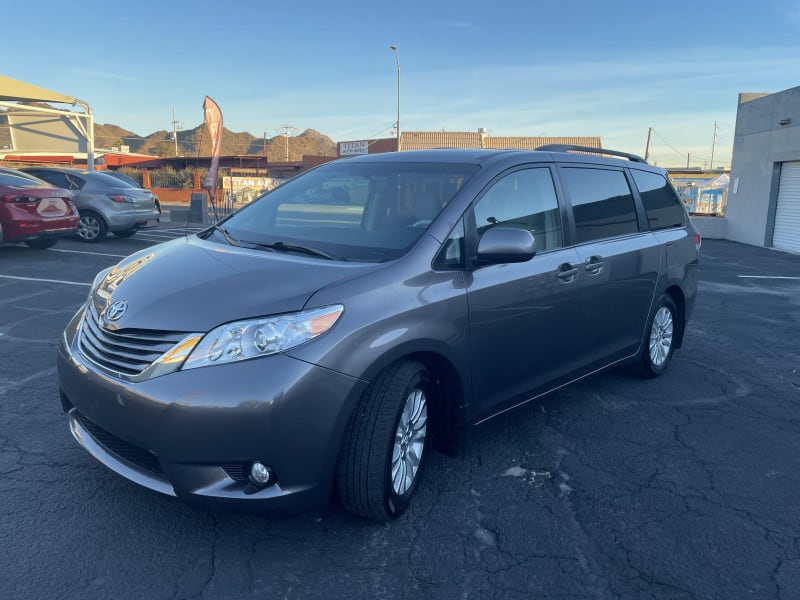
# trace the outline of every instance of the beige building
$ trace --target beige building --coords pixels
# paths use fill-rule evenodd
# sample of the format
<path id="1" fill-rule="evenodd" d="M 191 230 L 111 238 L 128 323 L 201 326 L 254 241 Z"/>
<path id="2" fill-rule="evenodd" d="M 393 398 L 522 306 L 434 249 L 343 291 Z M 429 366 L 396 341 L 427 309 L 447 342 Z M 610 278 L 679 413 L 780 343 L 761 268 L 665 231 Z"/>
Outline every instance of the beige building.
<path id="1" fill-rule="evenodd" d="M 473 132 L 425 131 L 407 131 L 401 133 L 400 150 L 405 151 L 442 148 L 477 149 L 481 148 L 498 149 L 521 149 L 532 150 L 544 145 L 553 144 L 563 144 L 597 148 L 601 148 L 601 138 L 596 136 L 558 137 L 526 136 L 490 136 L 484 128 Z M 384 138 L 375 140 L 358 140 L 339 142 L 338 153 L 340 157 L 361 154 L 391 152 L 397 149 L 397 138 Z"/>
<path id="2" fill-rule="evenodd" d="M 490 136 L 484 128 L 474 132 L 424 132 L 406 131 L 401 134 L 401 150 L 406 151 L 439 148 L 458 148 L 523 149 L 532 150 L 544 145 L 553 144 L 564 144 L 597 148 L 602 148 L 600 136 L 558 137 L 516 136 Z"/>

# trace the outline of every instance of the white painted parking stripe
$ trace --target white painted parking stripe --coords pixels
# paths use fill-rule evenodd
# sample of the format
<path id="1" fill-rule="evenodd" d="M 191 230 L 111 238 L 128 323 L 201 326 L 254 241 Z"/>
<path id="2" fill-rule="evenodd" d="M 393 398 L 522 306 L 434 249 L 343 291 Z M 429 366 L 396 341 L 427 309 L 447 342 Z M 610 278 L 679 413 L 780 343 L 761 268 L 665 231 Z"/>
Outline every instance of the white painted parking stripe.
<path id="1" fill-rule="evenodd" d="M 60 280 L 24 277 L 5 275 L 0 274 L 0 278 L 6 279 L 28 281 L 34 282 L 53 283 L 69 285 L 80 286 L 91 286 L 91 283 L 75 282 Z"/>
<path id="2" fill-rule="evenodd" d="M 50 248 L 49 250 L 54 252 L 69 253 L 73 253 L 91 255 L 103 256 L 124 258 L 128 255 L 111 254 L 109 253 L 92 252 L 86 251 L 68 250 L 64 249 Z"/>
<path id="3" fill-rule="evenodd" d="M 765 279 L 786 280 L 800 280 L 800 276 L 765 276 L 743 275 L 739 275 L 738 278 L 759 279 Z"/>

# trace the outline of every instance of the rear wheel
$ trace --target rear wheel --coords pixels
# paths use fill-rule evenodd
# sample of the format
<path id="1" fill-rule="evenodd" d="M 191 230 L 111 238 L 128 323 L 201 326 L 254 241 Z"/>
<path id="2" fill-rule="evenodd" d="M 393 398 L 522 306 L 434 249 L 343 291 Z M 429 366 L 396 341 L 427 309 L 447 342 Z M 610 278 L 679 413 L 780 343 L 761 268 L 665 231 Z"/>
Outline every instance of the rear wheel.
<path id="1" fill-rule="evenodd" d="M 363 517 L 385 522 L 397 517 L 406 509 L 417 486 L 424 461 L 429 438 L 428 416 L 433 387 L 429 373 L 423 364 L 413 361 L 400 361 L 382 372 L 362 397 L 347 426 L 337 466 L 337 488 L 341 502 L 348 511 Z"/>
<path id="2" fill-rule="evenodd" d="M 98 242 L 105 238 L 108 230 L 104 219 L 98 214 L 92 211 L 84 211 L 80 213 L 80 227 L 77 233 L 80 238 L 85 242 L 94 243 Z"/>
<path id="3" fill-rule="evenodd" d="M 36 249 L 46 249 L 51 247 L 55 245 L 57 241 L 56 239 L 39 239 L 35 240 L 30 240 L 25 243 L 30 247 Z"/>
<path id="4" fill-rule="evenodd" d="M 671 361 L 673 353 L 677 330 L 677 311 L 675 303 L 669 295 L 663 295 L 649 321 L 646 337 L 638 358 L 637 371 L 645 377 L 656 377 L 665 372 Z"/>

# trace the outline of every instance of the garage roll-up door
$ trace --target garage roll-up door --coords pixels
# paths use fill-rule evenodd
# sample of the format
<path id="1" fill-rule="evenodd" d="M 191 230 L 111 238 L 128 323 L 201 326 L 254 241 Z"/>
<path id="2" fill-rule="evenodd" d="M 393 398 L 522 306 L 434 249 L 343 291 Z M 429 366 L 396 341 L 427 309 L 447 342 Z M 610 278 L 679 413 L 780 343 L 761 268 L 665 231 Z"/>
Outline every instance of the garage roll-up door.
<path id="1" fill-rule="evenodd" d="M 781 171 L 773 235 L 773 247 L 800 253 L 800 162 L 786 162 L 782 164 Z"/>

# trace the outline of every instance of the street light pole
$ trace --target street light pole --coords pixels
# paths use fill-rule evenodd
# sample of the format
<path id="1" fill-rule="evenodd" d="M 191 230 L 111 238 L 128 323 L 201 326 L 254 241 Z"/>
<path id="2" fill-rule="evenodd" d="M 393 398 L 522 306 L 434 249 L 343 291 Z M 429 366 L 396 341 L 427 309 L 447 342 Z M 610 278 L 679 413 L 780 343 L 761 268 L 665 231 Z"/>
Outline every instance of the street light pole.
<path id="1" fill-rule="evenodd" d="M 400 123 L 400 66 L 398 53 L 396 45 L 391 45 L 390 47 L 394 54 L 396 60 L 397 70 L 397 120 L 396 124 L 397 140 L 397 151 L 400 151 L 400 140 L 401 136 Z"/>

